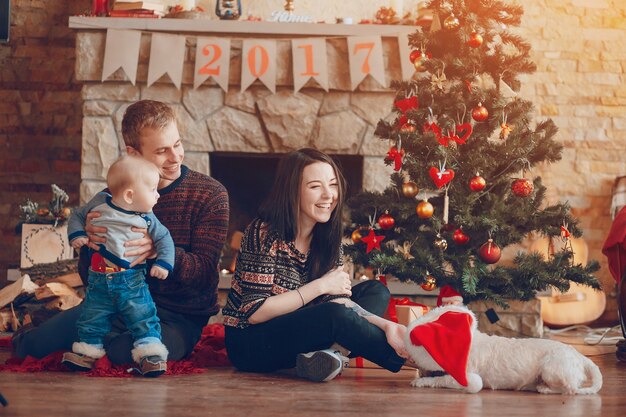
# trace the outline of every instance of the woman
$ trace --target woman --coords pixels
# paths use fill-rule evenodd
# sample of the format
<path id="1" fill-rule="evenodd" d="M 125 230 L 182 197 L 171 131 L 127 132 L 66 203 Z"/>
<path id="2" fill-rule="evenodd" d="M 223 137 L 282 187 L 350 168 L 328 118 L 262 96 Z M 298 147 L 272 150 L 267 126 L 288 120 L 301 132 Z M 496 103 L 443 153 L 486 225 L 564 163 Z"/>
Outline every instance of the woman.
<path id="1" fill-rule="evenodd" d="M 249 225 L 244 235 L 228 300 L 223 312 L 226 329 L 226 345 L 230 360 L 239 370 L 253 372 L 268 372 L 295 367 L 299 376 L 316 381 L 329 381 L 341 372 L 345 358 L 338 352 L 342 347 L 356 356 L 362 356 L 395 373 L 403 366 L 407 355 L 404 346 L 405 327 L 382 318 L 390 296 L 388 290 L 377 281 L 368 281 L 351 288 L 350 276 L 342 270 L 341 247 L 342 230 L 341 215 L 344 197 L 345 180 L 332 159 L 323 153 L 312 149 L 302 149 L 287 154 L 280 162 L 272 190 L 259 212 L 260 216 Z"/>

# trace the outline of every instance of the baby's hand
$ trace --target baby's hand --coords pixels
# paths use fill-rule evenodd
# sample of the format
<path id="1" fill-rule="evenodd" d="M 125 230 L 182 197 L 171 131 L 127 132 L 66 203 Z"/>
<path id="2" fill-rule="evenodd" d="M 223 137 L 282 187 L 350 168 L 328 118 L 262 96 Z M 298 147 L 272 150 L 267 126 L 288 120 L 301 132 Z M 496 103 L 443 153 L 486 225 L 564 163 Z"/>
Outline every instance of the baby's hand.
<path id="1" fill-rule="evenodd" d="M 154 277 L 162 280 L 166 279 L 168 275 L 168 271 L 165 269 L 159 266 L 155 265 L 153 265 L 150 271 L 150 275 Z"/>
<path id="2" fill-rule="evenodd" d="M 73 248 L 78 250 L 79 249 L 83 246 L 87 244 L 89 241 L 90 240 L 86 237 L 77 237 L 71 241 L 71 245 Z"/>

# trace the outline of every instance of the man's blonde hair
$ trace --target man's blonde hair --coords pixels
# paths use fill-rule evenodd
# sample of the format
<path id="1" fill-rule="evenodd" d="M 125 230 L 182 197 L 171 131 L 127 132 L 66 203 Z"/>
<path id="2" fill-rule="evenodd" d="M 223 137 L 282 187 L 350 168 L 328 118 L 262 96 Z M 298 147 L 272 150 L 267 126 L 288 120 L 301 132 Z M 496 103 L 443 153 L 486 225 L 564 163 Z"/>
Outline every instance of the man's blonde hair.
<path id="1" fill-rule="evenodd" d="M 129 106 L 125 111 L 122 122 L 122 134 L 125 144 L 133 148 L 138 151 L 141 151 L 141 134 L 144 129 L 148 128 L 159 131 L 165 129 L 172 121 L 176 123 L 176 116 L 173 109 L 166 104 L 158 101 L 150 100 L 140 100 Z"/>
<path id="2" fill-rule="evenodd" d="M 159 179 L 160 173 L 157 166 L 143 158 L 129 155 L 119 157 L 110 167 L 107 174 L 107 185 L 111 194 L 114 195 L 125 191 L 126 189 L 131 188 L 136 184 L 141 183 L 145 184 L 150 177 L 156 175 Z"/>

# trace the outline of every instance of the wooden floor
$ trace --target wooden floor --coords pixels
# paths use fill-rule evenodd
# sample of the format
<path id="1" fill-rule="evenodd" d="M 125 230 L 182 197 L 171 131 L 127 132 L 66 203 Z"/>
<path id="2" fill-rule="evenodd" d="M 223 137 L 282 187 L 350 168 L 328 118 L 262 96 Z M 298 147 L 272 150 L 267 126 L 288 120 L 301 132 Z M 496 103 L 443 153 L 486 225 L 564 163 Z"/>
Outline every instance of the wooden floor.
<path id="1" fill-rule="evenodd" d="M 536 393 L 484 390 L 477 394 L 468 394 L 442 389 L 417 389 L 409 386 L 415 371 L 403 370 L 396 374 L 376 369 L 347 369 L 339 378 L 327 383 L 312 383 L 284 375 L 261 375 L 241 373 L 229 368 L 209 369 L 205 373 L 187 376 L 165 376 L 157 379 L 131 378 L 92 378 L 70 373 L 36 373 L 32 374 L 0 373 L 0 391 L 11 404 L 0 411 L 0 416 L 54 417 L 59 416 L 113 416 L 117 417 L 150 416 L 242 416 L 251 417 L 285 415 L 317 417 L 323 415 L 371 417 L 392 416 L 412 417 L 433 416 L 497 416 L 524 417 L 563 416 L 573 417 L 622 416 L 626 413 L 626 363 L 617 362 L 613 348 L 609 347 L 590 357 L 601 367 L 604 379 L 604 386 L 598 395 L 582 396 L 541 395 Z"/>

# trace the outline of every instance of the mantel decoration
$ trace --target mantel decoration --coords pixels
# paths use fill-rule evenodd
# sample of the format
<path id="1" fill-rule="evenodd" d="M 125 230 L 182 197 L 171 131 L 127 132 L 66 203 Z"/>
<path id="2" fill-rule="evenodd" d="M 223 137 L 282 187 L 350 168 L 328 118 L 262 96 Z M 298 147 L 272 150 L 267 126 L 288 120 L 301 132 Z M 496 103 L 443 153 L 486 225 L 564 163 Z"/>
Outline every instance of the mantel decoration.
<path id="1" fill-rule="evenodd" d="M 38 203 L 34 202 L 29 199 L 22 205 L 20 205 L 21 219 L 23 223 L 44 224 L 50 224 L 57 226 L 66 222 L 71 213 L 71 209 L 65 206 L 69 198 L 66 192 L 55 184 L 52 184 L 51 187 L 53 196 L 47 207 L 40 207 Z"/>
<path id="2" fill-rule="evenodd" d="M 240 0 L 216 0 L 215 12 L 218 17 L 223 20 L 236 20 L 240 18 L 242 14 L 242 8 Z"/>
<path id="3" fill-rule="evenodd" d="M 65 206 L 69 198 L 66 192 L 56 185 L 51 185 L 53 196 L 46 207 L 40 207 L 38 203 L 28 200 L 20 206 L 22 227 L 21 259 L 20 268 L 28 268 L 36 264 L 49 263 L 73 258 L 73 251 L 67 236 L 67 221 L 71 213 L 71 209 Z"/>
<path id="4" fill-rule="evenodd" d="M 276 93 L 276 76 L 278 65 L 288 65 L 277 60 L 277 39 L 243 38 L 241 42 L 241 92 L 245 91 L 253 83 L 258 80 L 272 92 Z M 382 46 L 382 35 L 374 36 L 346 36 L 348 60 L 352 91 L 369 76 L 385 88 L 390 84 L 385 78 L 385 63 Z M 180 89 L 182 82 L 187 36 L 162 33 L 151 33 L 150 50 L 147 81 L 148 87 L 167 74 L 174 85 Z M 195 90 L 211 77 L 224 91 L 228 91 L 231 56 L 231 42 L 239 41 L 226 38 L 197 36 L 196 41 L 195 68 L 193 74 Z M 324 90 L 328 91 L 328 77 L 326 37 L 312 37 L 310 38 L 293 38 L 291 42 L 294 91 L 296 92 L 311 79 L 315 80 Z M 138 30 L 125 30 L 109 28 L 107 32 L 101 80 L 104 82 L 121 67 L 130 82 L 134 85 L 136 81 L 140 43 L 142 32 Z M 397 34 L 385 36 L 397 38 L 402 79 L 407 80 L 412 78 L 416 69 L 409 56 L 408 35 L 413 29 L 409 27 L 399 27 Z"/>
<path id="5" fill-rule="evenodd" d="M 271 17 L 267 20 L 269 21 L 285 23 L 294 23 L 298 22 L 305 23 L 312 23 L 315 21 L 313 17 L 309 16 L 302 16 L 294 14 L 295 8 L 295 0 L 286 0 L 284 6 L 284 10 L 280 11 L 281 10 L 274 11 L 271 13 Z"/>

